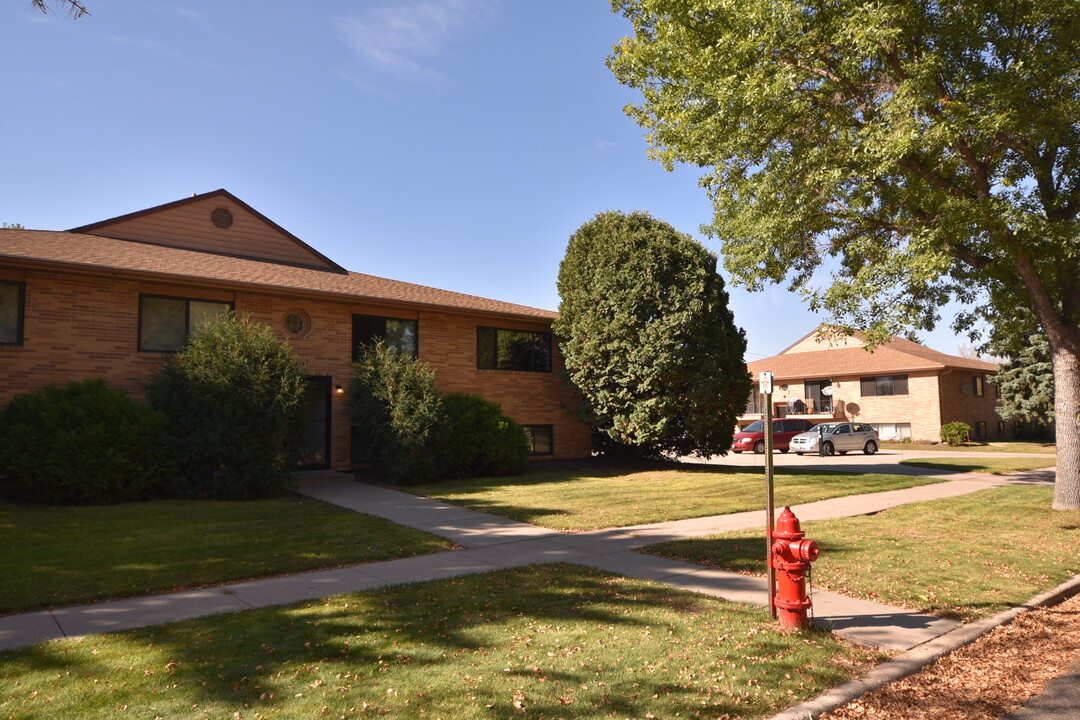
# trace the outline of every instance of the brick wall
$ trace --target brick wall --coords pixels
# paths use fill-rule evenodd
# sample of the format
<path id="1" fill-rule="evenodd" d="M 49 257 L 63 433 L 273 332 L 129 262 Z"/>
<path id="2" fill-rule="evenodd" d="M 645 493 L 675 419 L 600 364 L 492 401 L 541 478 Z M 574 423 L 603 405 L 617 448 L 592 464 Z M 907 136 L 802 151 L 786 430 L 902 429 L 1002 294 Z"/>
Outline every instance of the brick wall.
<path id="1" fill-rule="evenodd" d="M 481 325 L 548 332 L 549 324 L 486 314 L 411 308 L 401 305 L 341 301 L 191 285 L 170 285 L 98 274 L 2 268 L 0 278 L 25 282 L 24 343 L 19 347 L 0 346 L 0 403 L 6 403 L 12 396 L 48 385 L 102 375 L 108 383 L 142 400 L 144 385 L 171 355 L 138 351 L 138 297 L 144 293 L 234 302 L 236 310 L 272 327 L 279 338 L 289 343 L 308 374 L 329 377 L 332 385 L 348 386 L 351 362 L 351 319 L 352 313 L 418 319 L 419 359 L 432 365 L 440 390 L 474 393 L 501 404 L 504 412 L 525 425 L 553 425 L 555 458 L 588 456 L 591 450 L 589 431 L 569 413 L 579 401 L 559 379 L 562 361 L 557 352 L 552 373 L 477 370 L 476 363 L 476 326 Z M 350 429 L 346 395 L 333 393 L 331 403 L 331 467 L 342 469 L 350 465 Z M 310 320 L 310 330 L 295 336 L 284 330 L 284 317 L 298 311 Z"/>
<path id="2" fill-rule="evenodd" d="M 990 439 L 1000 438 L 1004 436 L 999 430 L 999 423 L 1001 419 L 996 410 L 997 402 L 997 394 L 994 386 L 987 380 L 987 376 L 975 371 L 955 369 L 941 376 L 942 424 L 957 421 L 965 422 L 973 428 L 972 438 L 978 437 L 976 430 L 979 422 L 986 423 L 986 436 Z M 977 396 L 974 380 L 977 376 L 983 378 L 983 395 Z"/>
<path id="3" fill-rule="evenodd" d="M 989 382 L 984 381 L 985 394 L 981 397 L 975 396 L 972 387 L 972 378 L 979 373 L 954 368 L 943 371 L 926 371 L 894 374 L 906 374 L 908 378 L 908 391 L 907 395 L 874 396 L 862 397 L 860 375 L 833 376 L 833 418 L 877 424 L 910 424 L 911 437 L 916 440 L 940 441 L 940 429 L 943 424 L 957 420 L 963 421 L 975 428 L 978 421 L 985 422 L 989 438 L 999 437 L 995 389 Z M 803 398 L 806 394 L 804 380 L 778 379 L 775 383 L 774 403 L 784 404 L 791 398 Z M 749 424 L 756 416 L 740 420 L 740 425 Z M 814 422 L 825 422 L 827 417 L 819 415 Z M 782 385 L 787 385 L 787 390 L 780 390 Z"/>

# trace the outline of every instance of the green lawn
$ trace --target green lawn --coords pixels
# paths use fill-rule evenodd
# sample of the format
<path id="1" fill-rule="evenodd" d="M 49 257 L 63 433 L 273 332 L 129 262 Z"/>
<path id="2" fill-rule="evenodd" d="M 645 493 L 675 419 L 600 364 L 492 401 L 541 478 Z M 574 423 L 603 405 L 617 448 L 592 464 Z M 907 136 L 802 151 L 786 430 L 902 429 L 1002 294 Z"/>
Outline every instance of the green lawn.
<path id="1" fill-rule="evenodd" d="M 956 498 L 904 505 L 874 515 L 805 523 L 806 538 L 817 541 L 823 552 L 813 567 L 813 584 L 818 588 L 965 620 L 986 616 L 1016 605 L 1080 572 L 1080 511 L 1051 512 L 1052 488 L 1008 487 L 990 489 Z M 650 546 L 649 553 L 742 572 L 764 574 L 765 539 L 763 531 L 748 531 Z"/>
<path id="2" fill-rule="evenodd" d="M 200 619 L 123 633 L 54 641 L 0 655 L 0 716 L 73 720 L 108 717 L 157 718 L 356 718 L 376 716 L 465 720 L 520 717 L 594 719 L 607 718 L 765 717 L 861 673 L 883 657 L 818 632 L 783 634 L 763 610 L 565 564 L 502 571 L 338 596 L 311 603 Z"/>
<path id="3" fill-rule="evenodd" d="M 1056 458 L 1048 457 L 1044 459 L 1034 458 L 950 458 L 918 458 L 902 460 L 900 464 L 911 466 L 950 471 L 975 472 L 998 474 L 1038 469 L 1055 466 Z"/>
<path id="4" fill-rule="evenodd" d="M 1022 442 L 996 442 L 985 444 L 975 444 L 964 446 L 953 446 L 943 443 L 934 444 L 906 443 L 891 441 L 882 441 L 881 449 L 898 450 L 913 452 L 935 451 L 963 453 L 974 452 L 1017 453 L 1029 453 L 1056 454 L 1056 445 L 1052 443 Z"/>
<path id="5" fill-rule="evenodd" d="M 435 552 L 452 547 L 448 541 L 386 521 L 304 498 L 287 498 L 246 502 L 166 501 L 87 507 L 53 507 L 0 503 L 0 577 L 4 578 L 0 602 L 0 613 L 116 598 Z"/>
<path id="6" fill-rule="evenodd" d="M 593 461 L 576 463 L 556 463 L 540 467 L 521 477 L 476 479 L 403 487 L 403 490 L 474 509 L 558 530 L 575 531 L 641 524 L 761 509 L 765 504 L 764 471 L 697 463 L 638 465 L 630 466 Z M 810 471 L 779 470 L 774 474 L 777 502 L 794 505 L 833 497 L 882 491 L 941 482 L 937 479 L 882 474 L 818 473 Z"/>

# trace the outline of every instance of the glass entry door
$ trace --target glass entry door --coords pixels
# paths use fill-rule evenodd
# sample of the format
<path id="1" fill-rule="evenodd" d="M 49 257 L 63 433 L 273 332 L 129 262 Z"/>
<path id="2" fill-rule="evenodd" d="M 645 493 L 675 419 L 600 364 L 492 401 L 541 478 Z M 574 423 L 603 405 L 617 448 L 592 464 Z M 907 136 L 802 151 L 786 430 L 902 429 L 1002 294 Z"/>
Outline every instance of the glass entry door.
<path id="1" fill-rule="evenodd" d="M 308 376 L 308 412 L 298 465 L 300 469 L 327 469 L 330 465 L 330 420 L 331 378 L 323 376 Z"/>

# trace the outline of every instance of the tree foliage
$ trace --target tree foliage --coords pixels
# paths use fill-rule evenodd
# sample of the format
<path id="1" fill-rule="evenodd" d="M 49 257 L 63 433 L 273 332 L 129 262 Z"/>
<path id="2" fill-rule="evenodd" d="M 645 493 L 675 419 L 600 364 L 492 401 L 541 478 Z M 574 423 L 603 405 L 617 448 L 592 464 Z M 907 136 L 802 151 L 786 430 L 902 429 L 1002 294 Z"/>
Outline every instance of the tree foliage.
<path id="1" fill-rule="evenodd" d="M 445 422 L 441 396 L 435 384 L 434 371 L 426 365 L 380 341 L 366 346 L 358 361 L 354 364 L 353 377 L 349 387 L 352 421 L 364 446 L 366 458 L 375 472 L 399 484 L 420 484 L 434 479 L 439 475 L 438 458 L 440 450 L 441 432 Z"/>
<path id="2" fill-rule="evenodd" d="M 613 7 L 632 21 L 635 34 L 618 44 L 608 63 L 620 81 L 643 92 L 643 100 L 627 110 L 647 130 L 653 156 L 668 166 L 683 162 L 711 169 L 702 180 L 716 209 L 709 231 L 722 241 L 726 267 L 737 281 L 755 290 L 770 282 L 785 282 L 847 327 L 863 329 L 881 343 L 890 333 L 933 328 L 945 303 L 955 298 L 970 307 L 956 318 L 955 327 L 971 330 L 979 319 L 988 320 L 999 337 L 1023 337 L 1037 323 L 1048 336 L 1057 382 L 1057 417 L 1077 418 L 1080 411 L 1080 283 L 1077 215 L 1080 211 L 1080 38 L 1076 0 L 982 0 L 954 2 L 775 0 L 613 0 Z M 1055 507 L 1080 509 L 1080 432 L 1075 421 L 1058 424 L 1059 471 Z M 823 284 L 821 268 L 833 275 Z"/>
<path id="3" fill-rule="evenodd" d="M 951 446 L 958 446 L 969 442 L 972 429 L 970 425 L 961 421 L 954 421 L 943 425 L 940 432 L 942 441 Z"/>
<path id="4" fill-rule="evenodd" d="M 254 498 L 273 494 L 289 482 L 296 463 L 303 432 L 306 404 L 307 381 L 304 372 L 288 347 L 278 340 L 269 326 L 227 313 L 210 321 L 203 329 L 193 333 L 184 347 L 147 386 L 150 404 L 168 417 L 171 442 L 181 468 L 175 490 L 178 496 L 229 499 Z"/>
<path id="5" fill-rule="evenodd" d="M 86 6 L 76 0 L 30 0 L 32 7 L 37 9 L 46 14 L 51 11 L 54 6 L 62 10 L 75 19 L 90 15 Z"/>
<path id="6" fill-rule="evenodd" d="M 16 396 L 0 413 L 0 494 L 34 502 L 57 504 L 102 504 L 141 500 L 164 495 L 169 491 L 174 469 L 167 450 L 164 417 L 115 388 L 109 388 L 101 378 L 62 385 L 50 385 L 41 390 Z"/>
<path id="7" fill-rule="evenodd" d="M 664 453 L 708 455 L 723 454 L 730 446 L 736 416 L 744 409 L 751 385 L 744 363 L 745 336 L 734 322 L 722 279 L 716 272 L 717 258 L 690 237 L 645 213 L 603 212 L 581 226 L 571 237 L 558 275 L 559 316 L 552 328 L 560 340 L 569 379 L 583 396 L 588 418 L 603 436 L 650 456 Z"/>
<path id="8" fill-rule="evenodd" d="M 1048 344 L 1044 335 L 1034 334 L 1029 338 L 1028 343 L 1016 356 L 999 366 L 998 372 L 992 379 L 1001 392 L 998 411 L 1002 418 L 1008 421 L 1037 425 L 1050 425 L 1054 423 L 1054 385 Z"/>
<path id="9" fill-rule="evenodd" d="M 443 408 L 446 416 L 445 431 L 439 461 L 439 473 L 441 477 L 455 478 L 477 476 L 500 476 L 521 474 L 527 469 L 530 447 L 523 427 L 511 418 L 503 414 L 500 405 L 473 394 L 451 393 L 443 396 Z"/>

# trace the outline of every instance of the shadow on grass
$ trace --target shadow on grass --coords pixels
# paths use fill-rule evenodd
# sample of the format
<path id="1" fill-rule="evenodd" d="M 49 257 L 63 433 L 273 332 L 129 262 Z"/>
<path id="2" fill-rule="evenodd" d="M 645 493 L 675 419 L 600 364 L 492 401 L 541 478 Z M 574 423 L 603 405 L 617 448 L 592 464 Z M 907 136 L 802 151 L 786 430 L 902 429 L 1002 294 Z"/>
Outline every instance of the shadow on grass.
<path id="1" fill-rule="evenodd" d="M 20 679 L 19 706 L 67 717 L 100 716 L 121 707 L 152 717 L 197 717 L 268 712 L 294 717 L 375 712 L 413 716 L 438 713 L 448 717 L 505 717 L 520 713 L 519 702 L 532 716 L 673 716 L 708 709 L 709 715 L 763 715 L 842 680 L 851 672 L 830 661 L 835 653 L 846 654 L 824 635 L 786 636 L 772 629 L 763 610 L 725 603 L 576 566 L 558 565 L 517 569 L 333 597 L 307 605 L 245 612 L 83 640 L 54 642 L 0 655 L 0 678 Z M 771 687 L 767 694 L 753 686 Z"/>

